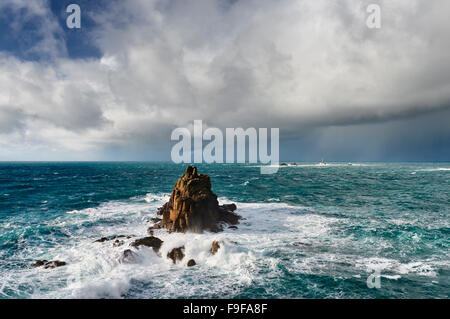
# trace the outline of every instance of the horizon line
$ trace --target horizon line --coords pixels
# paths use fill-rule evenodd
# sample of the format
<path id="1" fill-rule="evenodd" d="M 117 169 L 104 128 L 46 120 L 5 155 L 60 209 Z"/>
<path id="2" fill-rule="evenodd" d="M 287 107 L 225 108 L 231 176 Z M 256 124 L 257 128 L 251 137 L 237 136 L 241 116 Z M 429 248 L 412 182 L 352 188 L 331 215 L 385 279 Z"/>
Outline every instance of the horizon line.
<path id="1" fill-rule="evenodd" d="M 263 163 L 259 162 L 253 163 L 249 162 L 241 163 L 204 163 L 206 162 L 198 163 L 175 163 L 169 160 L 5 160 L 7 161 L 0 160 L 0 163 L 169 163 L 179 165 L 208 165 L 215 164 L 230 165 L 237 164 L 242 165 L 249 164 L 272 165 L 275 163 Z M 356 161 L 346 160 L 332 160 L 330 161 L 325 161 L 325 163 L 450 163 L 450 160 L 421 161 L 397 161 L 387 160 L 383 161 L 379 160 L 360 160 Z M 278 164 L 287 163 L 285 164 L 300 163 L 320 163 L 320 160 L 316 161 L 312 161 L 296 160 L 287 160 L 285 161 L 279 161 Z"/>

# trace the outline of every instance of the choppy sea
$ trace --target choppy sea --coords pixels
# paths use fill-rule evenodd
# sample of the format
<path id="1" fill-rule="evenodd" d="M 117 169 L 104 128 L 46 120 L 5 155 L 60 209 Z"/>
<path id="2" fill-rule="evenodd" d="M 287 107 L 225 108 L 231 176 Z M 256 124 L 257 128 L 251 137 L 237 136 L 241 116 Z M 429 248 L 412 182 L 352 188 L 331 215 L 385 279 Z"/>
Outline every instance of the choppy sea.
<path id="1" fill-rule="evenodd" d="M 261 175 L 259 165 L 230 164 L 198 165 L 199 172 L 208 174 L 221 203 L 237 202 L 238 212 L 244 219 L 237 230 L 227 229 L 221 233 L 189 234 L 168 234 L 159 229 L 154 235 L 165 241 L 160 251 L 163 257 L 173 248 L 184 245 L 186 256 L 181 263 L 174 265 L 171 260 L 157 256 L 152 250 L 144 248 L 138 250 L 139 260 L 132 264 L 121 263 L 117 260 L 133 239 L 125 240 L 124 246 L 114 247 L 112 242 L 94 243 L 97 238 L 116 235 L 144 236 L 158 208 L 167 201 L 174 184 L 184 171 L 186 166 L 169 163 L 0 163 L 0 298 L 450 298 L 450 163 L 352 163 L 329 163 L 325 167 L 311 162 L 280 168 L 277 174 Z M 39 259 L 67 261 L 67 266 L 54 269 L 30 268 L 31 264 Z M 214 256 L 209 251 L 213 240 L 222 241 L 221 248 Z M 372 275 L 379 279 L 379 288 L 368 288 L 367 279 Z M 191 257 L 198 263 L 195 267 L 185 267 Z"/>

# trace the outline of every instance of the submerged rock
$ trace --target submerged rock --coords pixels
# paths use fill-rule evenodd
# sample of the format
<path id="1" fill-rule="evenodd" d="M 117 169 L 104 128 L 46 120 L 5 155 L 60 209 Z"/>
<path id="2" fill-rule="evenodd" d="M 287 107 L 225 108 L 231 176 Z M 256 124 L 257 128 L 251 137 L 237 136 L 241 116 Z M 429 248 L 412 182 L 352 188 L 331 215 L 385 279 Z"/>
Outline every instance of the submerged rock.
<path id="1" fill-rule="evenodd" d="M 184 175 L 177 181 L 171 194 L 170 200 L 163 206 L 159 209 L 158 214 L 163 216 L 161 224 L 157 227 L 164 227 L 172 232 L 184 232 L 188 231 L 200 233 L 205 230 L 214 232 L 223 231 L 222 223 L 234 225 L 239 223 L 240 216 L 234 213 L 236 206 L 235 204 L 221 205 L 218 204 L 217 196 L 212 192 L 210 179 L 208 175 L 197 173 L 197 168 L 192 166 L 188 166 Z M 156 224 L 152 229 L 155 229 Z"/>
<path id="2" fill-rule="evenodd" d="M 120 263 L 134 263 L 138 261 L 138 256 L 136 253 L 129 249 L 128 249 L 124 251 L 120 257 L 119 260 Z"/>
<path id="3" fill-rule="evenodd" d="M 302 246 L 312 246 L 312 244 L 310 243 L 298 242 L 294 242 L 292 245 L 297 247 Z"/>
<path id="4" fill-rule="evenodd" d="M 57 260 L 53 261 L 41 260 L 37 260 L 32 266 L 33 268 L 42 267 L 42 265 L 44 269 L 51 269 L 59 267 L 66 265 L 66 262 Z"/>
<path id="5" fill-rule="evenodd" d="M 184 257 L 185 256 L 183 250 L 184 252 L 185 247 L 183 246 L 181 247 L 175 248 L 167 254 L 167 257 L 173 260 L 174 265 L 178 259 L 180 262 Z"/>
<path id="6" fill-rule="evenodd" d="M 50 268 L 55 268 L 63 266 L 67 265 L 65 264 L 67 263 L 63 261 L 59 261 L 58 260 L 54 261 L 51 261 L 45 264 L 44 263 L 44 267 L 45 269 Z"/>
<path id="7" fill-rule="evenodd" d="M 113 247 L 118 247 L 123 245 L 124 243 L 124 241 L 117 239 L 113 242 Z"/>
<path id="8" fill-rule="evenodd" d="M 214 256 L 220 248 L 220 245 L 218 241 L 213 241 L 212 243 L 211 252 Z"/>
<path id="9" fill-rule="evenodd" d="M 157 224 L 155 224 L 151 226 L 147 229 L 147 233 L 151 234 L 153 231 L 154 230 L 163 228 L 161 222 Z"/>
<path id="10" fill-rule="evenodd" d="M 196 265 L 196 263 L 194 259 L 190 259 L 187 264 L 188 267 L 191 267 Z"/>
<path id="11" fill-rule="evenodd" d="M 33 268 L 39 267 L 44 265 L 44 264 L 49 262 L 46 260 L 39 260 L 37 261 L 33 264 L 32 265 Z"/>
<path id="12" fill-rule="evenodd" d="M 163 241 L 158 238 L 153 236 L 149 236 L 144 238 L 138 239 L 131 243 L 130 246 L 137 248 L 143 245 L 143 246 L 152 247 L 155 252 L 158 252 L 163 242 Z"/>
<path id="13" fill-rule="evenodd" d="M 120 239 L 118 238 L 124 238 L 129 239 L 133 237 L 130 235 L 116 235 L 118 236 L 107 237 L 103 237 L 99 239 L 94 241 L 95 244 L 97 242 L 102 243 L 108 241 Z"/>

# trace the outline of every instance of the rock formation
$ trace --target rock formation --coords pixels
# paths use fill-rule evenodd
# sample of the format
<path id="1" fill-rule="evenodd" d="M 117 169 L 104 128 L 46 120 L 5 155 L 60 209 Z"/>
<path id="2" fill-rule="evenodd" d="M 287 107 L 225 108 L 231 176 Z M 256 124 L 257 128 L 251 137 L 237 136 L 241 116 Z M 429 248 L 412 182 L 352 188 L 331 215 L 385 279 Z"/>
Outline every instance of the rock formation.
<path id="1" fill-rule="evenodd" d="M 31 266 L 34 268 L 35 268 L 43 266 L 43 268 L 47 269 L 51 268 L 49 269 L 60 267 L 66 265 L 66 262 L 62 261 L 54 260 L 56 261 L 39 260 Z"/>
<path id="2" fill-rule="evenodd" d="M 220 248 L 220 245 L 218 241 L 213 241 L 212 244 L 211 251 L 212 255 L 215 255 Z"/>
<path id="3" fill-rule="evenodd" d="M 157 217 L 153 218 L 151 218 L 151 222 L 156 223 L 158 223 L 162 221 L 162 219 Z"/>
<path id="4" fill-rule="evenodd" d="M 156 237 L 150 236 L 151 237 L 147 237 L 139 239 L 138 239 L 131 243 L 130 246 L 137 248 L 142 245 L 143 246 L 152 247 L 155 252 L 158 252 L 163 242 L 163 241 Z"/>
<path id="5" fill-rule="evenodd" d="M 188 267 L 192 267 L 196 265 L 196 263 L 194 259 L 190 259 L 187 264 Z"/>
<path id="6" fill-rule="evenodd" d="M 167 254 L 167 257 L 173 260 L 174 265 L 178 259 L 180 262 L 184 257 L 184 251 L 185 247 L 183 246 L 181 247 L 172 249 L 172 251 Z"/>
<path id="7" fill-rule="evenodd" d="M 222 223 L 234 225 L 239 223 L 240 216 L 234 213 L 236 206 L 235 204 L 224 205 L 220 206 L 218 203 L 217 196 L 212 192 L 210 179 L 208 175 L 197 173 L 197 168 L 192 166 L 188 166 L 184 175 L 177 181 L 171 194 L 170 200 L 164 206 L 159 209 L 158 214 L 162 216 L 162 222 L 150 228 L 155 229 L 163 226 L 171 232 L 184 232 L 188 231 L 200 233 L 205 230 L 214 232 L 223 231 Z"/>

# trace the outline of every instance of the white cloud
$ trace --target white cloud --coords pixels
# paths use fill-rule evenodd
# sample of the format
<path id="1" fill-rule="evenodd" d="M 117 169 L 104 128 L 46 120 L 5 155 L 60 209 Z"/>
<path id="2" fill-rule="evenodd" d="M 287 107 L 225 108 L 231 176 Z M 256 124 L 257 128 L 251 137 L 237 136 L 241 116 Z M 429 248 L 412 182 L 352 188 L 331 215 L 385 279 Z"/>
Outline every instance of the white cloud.
<path id="1" fill-rule="evenodd" d="M 189 125 L 195 119 L 201 119 L 211 126 L 233 127 L 240 126 L 279 127 L 286 132 L 297 132 L 299 127 L 353 124 L 406 117 L 450 106 L 450 64 L 447 57 L 450 46 L 446 13 L 450 12 L 450 2 L 433 0 L 427 1 L 412 0 L 378 1 L 382 8 L 382 29 L 370 30 L 365 26 L 366 6 L 373 1 L 286 1 L 253 0 L 239 1 L 232 5 L 220 0 L 162 1 L 129 0 L 115 3 L 107 10 L 93 15 L 100 25 L 93 37 L 104 56 L 98 60 L 70 60 L 57 53 L 53 63 L 25 62 L 5 54 L 0 55 L 0 124 L 1 144 L 16 145 L 19 149 L 31 144 L 68 152 L 93 151 L 113 145 L 142 145 L 168 143 L 172 127 Z M 38 7 L 35 14 L 49 16 Z M 24 0 L 13 3 L 24 5 Z M 61 49 L 50 45 L 53 51 Z"/>

